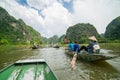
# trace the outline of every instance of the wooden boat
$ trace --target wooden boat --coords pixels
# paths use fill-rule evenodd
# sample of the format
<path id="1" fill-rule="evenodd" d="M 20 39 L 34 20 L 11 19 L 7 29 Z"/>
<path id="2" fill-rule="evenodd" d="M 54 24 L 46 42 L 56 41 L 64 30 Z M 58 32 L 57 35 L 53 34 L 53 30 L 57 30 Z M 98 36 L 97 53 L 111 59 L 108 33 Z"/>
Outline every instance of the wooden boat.
<path id="1" fill-rule="evenodd" d="M 20 60 L 16 62 L 13 64 L 12 64 L 5 68 L 0 71 L 0 80 L 58 80 L 58 79 L 52 70 L 49 66 L 45 61 L 44 59 L 36 59 L 32 60 Z"/>
<path id="2" fill-rule="evenodd" d="M 40 47 L 36 45 L 37 46 L 33 46 L 32 49 L 38 49 Z"/>
<path id="3" fill-rule="evenodd" d="M 53 48 L 59 48 L 59 45 L 53 45 Z"/>
<path id="4" fill-rule="evenodd" d="M 78 59 L 85 61 L 102 61 L 112 59 L 119 57 L 120 57 L 120 55 L 113 55 L 100 53 L 98 54 L 92 53 L 94 54 L 90 54 L 85 51 L 81 51 L 78 55 Z M 68 50 L 65 52 L 65 53 L 71 56 L 72 56 L 76 53 Z"/>
<path id="5" fill-rule="evenodd" d="M 54 48 L 59 48 L 59 46 L 54 46 Z"/>
<path id="6" fill-rule="evenodd" d="M 38 47 L 32 47 L 32 49 L 38 49 Z"/>

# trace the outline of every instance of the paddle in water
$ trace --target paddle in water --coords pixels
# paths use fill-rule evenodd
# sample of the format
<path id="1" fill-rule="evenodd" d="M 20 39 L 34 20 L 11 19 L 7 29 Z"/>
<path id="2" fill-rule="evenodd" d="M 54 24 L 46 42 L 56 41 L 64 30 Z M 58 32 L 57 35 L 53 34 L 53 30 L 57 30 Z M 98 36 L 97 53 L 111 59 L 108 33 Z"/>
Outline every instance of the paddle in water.
<path id="1" fill-rule="evenodd" d="M 75 69 L 75 67 L 77 56 L 77 50 L 76 52 L 73 56 L 72 60 L 70 64 L 71 69 Z"/>

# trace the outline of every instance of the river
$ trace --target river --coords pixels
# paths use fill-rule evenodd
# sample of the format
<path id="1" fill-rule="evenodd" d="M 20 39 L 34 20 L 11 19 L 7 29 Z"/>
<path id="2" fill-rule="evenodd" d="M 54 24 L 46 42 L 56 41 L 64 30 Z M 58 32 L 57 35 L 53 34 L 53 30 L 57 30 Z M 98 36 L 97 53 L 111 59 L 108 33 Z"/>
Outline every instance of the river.
<path id="1" fill-rule="evenodd" d="M 43 58 L 49 63 L 53 70 L 56 74 L 59 79 L 62 80 L 120 80 L 120 58 L 113 59 L 102 62 L 91 62 L 77 61 L 76 64 L 76 68 L 73 70 L 71 70 L 70 66 L 70 62 L 72 58 L 72 57 L 69 56 L 65 54 L 65 49 L 66 48 L 62 47 L 58 49 L 54 48 L 43 48 L 34 50 L 28 49 L 16 50 L 4 53 L 0 53 L 0 69 L 1 69 L 6 66 L 18 60 L 25 59 L 30 59 Z M 106 51 L 107 53 L 107 50 L 104 50 L 104 52 Z"/>

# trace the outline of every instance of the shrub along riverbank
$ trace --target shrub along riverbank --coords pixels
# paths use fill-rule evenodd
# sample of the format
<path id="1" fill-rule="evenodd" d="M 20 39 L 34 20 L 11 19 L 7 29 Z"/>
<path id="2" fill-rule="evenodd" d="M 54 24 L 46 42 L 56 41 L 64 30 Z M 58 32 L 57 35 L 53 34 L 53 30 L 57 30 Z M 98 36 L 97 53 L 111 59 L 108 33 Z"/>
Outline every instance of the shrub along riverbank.
<path id="1" fill-rule="evenodd" d="M 10 51 L 24 49 L 30 49 L 32 45 L 0 45 L 0 53 L 6 53 Z M 100 45 L 101 49 L 105 49 L 112 50 L 115 52 L 120 53 L 120 43 L 100 43 Z M 68 44 L 60 44 L 60 47 L 68 47 Z M 80 46 L 85 45 L 86 46 L 89 44 L 80 44 Z M 45 43 L 44 45 L 40 45 L 40 47 L 45 47 Z"/>
<path id="2" fill-rule="evenodd" d="M 120 53 L 120 43 L 102 43 L 100 44 L 101 48 L 105 49 L 112 50 L 115 52 Z"/>
<path id="3" fill-rule="evenodd" d="M 0 45 L 0 53 L 6 53 L 13 50 L 25 49 L 30 48 L 30 45 Z"/>

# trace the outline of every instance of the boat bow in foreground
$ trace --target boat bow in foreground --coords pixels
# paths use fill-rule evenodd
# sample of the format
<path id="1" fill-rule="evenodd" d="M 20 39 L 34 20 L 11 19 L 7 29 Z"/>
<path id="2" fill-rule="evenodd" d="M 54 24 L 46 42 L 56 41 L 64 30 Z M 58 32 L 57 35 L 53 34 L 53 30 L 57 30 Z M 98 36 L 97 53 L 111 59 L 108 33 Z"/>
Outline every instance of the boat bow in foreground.
<path id="1" fill-rule="evenodd" d="M 44 59 L 34 59 L 32 60 L 20 60 L 16 62 L 13 64 L 12 64 L 5 68 L 0 71 L 0 80 L 58 80 L 58 79 L 50 67 L 46 62 Z"/>

